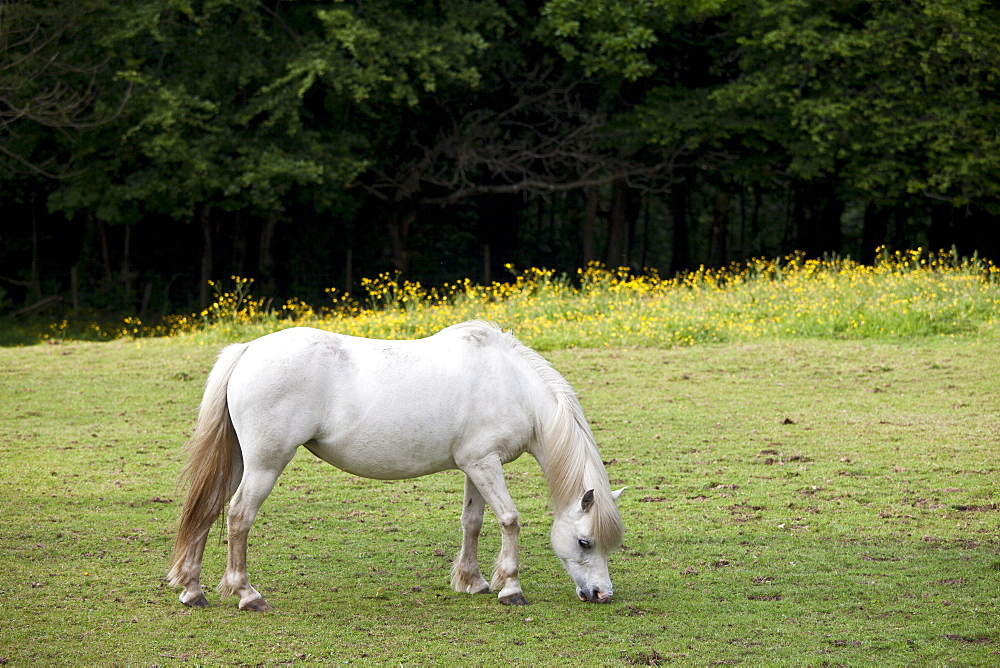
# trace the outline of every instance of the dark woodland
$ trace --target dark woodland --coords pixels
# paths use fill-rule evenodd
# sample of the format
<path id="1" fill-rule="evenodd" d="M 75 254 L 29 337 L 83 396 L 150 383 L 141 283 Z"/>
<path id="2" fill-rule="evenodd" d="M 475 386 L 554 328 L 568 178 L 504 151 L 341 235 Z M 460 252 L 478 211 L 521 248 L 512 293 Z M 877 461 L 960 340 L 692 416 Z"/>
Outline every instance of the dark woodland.
<path id="1" fill-rule="evenodd" d="M 0 314 L 10 318 L 134 315 L 148 318 L 205 307 L 212 296 L 207 280 L 253 277 L 255 294 L 323 304 L 325 289 L 356 290 L 361 278 L 389 271 L 431 285 L 466 277 L 486 282 L 509 278 L 509 268 L 546 267 L 569 272 L 592 261 L 667 274 L 800 250 L 811 256 L 838 255 L 871 262 L 878 247 L 946 249 L 1000 261 L 1000 8 L 987 1 L 709 0 L 354 2 L 215 0 L 0 1 Z"/>

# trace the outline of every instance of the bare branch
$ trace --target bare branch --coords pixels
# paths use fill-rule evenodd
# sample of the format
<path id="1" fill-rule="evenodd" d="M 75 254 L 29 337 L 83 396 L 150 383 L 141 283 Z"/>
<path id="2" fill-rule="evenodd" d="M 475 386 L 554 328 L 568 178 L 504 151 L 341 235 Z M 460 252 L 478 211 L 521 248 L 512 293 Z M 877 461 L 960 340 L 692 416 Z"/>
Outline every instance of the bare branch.
<path id="1" fill-rule="evenodd" d="M 24 170 L 28 173 L 32 173 L 49 178 L 57 179 L 62 178 L 66 175 L 47 170 L 43 165 L 34 163 L 21 156 L 15 152 L 8 149 L 0 141 L 0 154 L 6 156 L 16 163 L 21 165 Z"/>
<path id="2" fill-rule="evenodd" d="M 431 145 L 413 143 L 419 155 L 392 172 L 371 173 L 361 184 L 369 192 L 389 201 L 416 198 L 427 204 L 449 204 L 470 196 L 491 193 L 527 193 L 544 194 L 571 190 L 623 180 L 637 188 L 662 191 L 675 181 L 672 175 L 676 161 L 686 152 L 682 145 L 653 156 L 628 128 L 612 125 L 597 86 L 592 81 L 568 79 L 541 68 L 525 71 L 506 69 L 502 88 L 482 96 L 483 100 L 508 98 L 508 104 L 499 108 L 478 108 L 455 120 Z"/>
<path id="3" fill-rule="evenodd" d="M 7 167 L 56 178 L 61 175 L 19 153 L 12 147 L 18 127 L 27 122 L 58 130 L 71 130 L 95 127 L 108 122 L 119 115 L 130 97 L 132 86 L 127 86 L 114 110 L 105 113 L 94 108 L 99 81 L 108 71 L 111 59 L 105 58 L 94 61 L 80 58 L 70 31 L 86 19 L 87 11 L 71 4 L 48 6 L 15 0 L 0 3 L 0 155 L 7 156 Z"/>

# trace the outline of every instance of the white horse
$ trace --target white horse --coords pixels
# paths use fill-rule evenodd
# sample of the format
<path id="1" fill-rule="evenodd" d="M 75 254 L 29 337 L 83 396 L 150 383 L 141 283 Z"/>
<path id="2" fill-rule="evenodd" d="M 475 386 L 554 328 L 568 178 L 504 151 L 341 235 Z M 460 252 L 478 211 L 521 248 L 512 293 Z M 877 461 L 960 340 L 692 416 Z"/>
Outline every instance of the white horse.
<path id="1" fill-rule="evenodd" d="M 203 553 L 209 531 L 228 501 L 228 563 L 218 590 L 224 595 L 238 595 L 240 610 L 270 611 L 271 607 L 249 583 L 246 564 L 247 537 L 256 514 L 300 444 L 335 467 L 359 476 L 384 480 L 412 478 L 456 467 L 466 473 L 460 550 L 452 568 L 451 584 L 457 592 L 496 593 L 503 604 L 527 604 L 518 579 L 517 540 L 520 526 L 518 513 L 505 484 L 502 466 L 528 451 L 544 471 L 554 510 L 551 544 L 574 582 L 581 601 L 610 602 L 613 591 L 607 565 L 608 553 L 620 545 L 624 527 L 615 503 L 624 489 L 612 492 L 597 446 L 572 388 L 542 357 L 490 324 L 471 322 L 452 326 L 428 338 L 412 341 L 375 340 L 339 335 L 311 328 L 293 328 L 224 348 L 209 376 L 184 470 L 189 489 L 178 527 L 168 579 L 172 585 L 183 587 L 180 602 L 197 608 L 209 605 L 199 581 Z M 481 576 L 476 552 L 486 502 L 500 523 L 502 541 L 491 585 Z"/>

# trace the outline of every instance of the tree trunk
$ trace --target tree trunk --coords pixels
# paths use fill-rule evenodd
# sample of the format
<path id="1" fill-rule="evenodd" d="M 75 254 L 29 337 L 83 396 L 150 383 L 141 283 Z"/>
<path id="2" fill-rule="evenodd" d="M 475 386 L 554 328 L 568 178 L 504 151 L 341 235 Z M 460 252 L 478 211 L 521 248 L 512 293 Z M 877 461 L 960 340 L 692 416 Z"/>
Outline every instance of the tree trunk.
<path id="1" fill-rule="evenodd" d="M 75 317 L 79 315 L 80 306 L 79 297 L 79 281 L 78 277 L 79 271 L 79 263 L 72 265 L 70 272 L 71 300 L 72 313 Z"/>
<path id="2" fill-rule="evenodd" d="M 954 227 L 956 208 L 950 204 L 933 204 L 930 210 L 930 225 L 928 231 L 928 243 L 930 251 L 947 250 L 957 246 Z"/>
<path id="3" fill-rule="evenodd" d="M 647 262 L 648 242 L 650 222 L 650 203 L 648 197 L 642 197 L 642 208 L 643 212 L 642 217 L 642 225 L 639 250 L 639 268 L 644 271 L 647 267 Z"/>
<path id="4" fill-rule="evenodd" d="M 353 249 L 349 247 L 346 251 L 345 262 L 345 292 L 350 293 L 353 289 Z"/>
<path id="5" fill-rule="evenodd" d="M 139 312 L 141 318 L 145 318 L 147 314 L 152 299 L 153 285 L 150 281 L 145 284 Z"/>
<path id="6" fill-rule="evenodd" d="M 273 253 L 273 242 L 278 222 L 278 216 L 272 212 L 268 212 L 264 219 L 260 239 L 258 263 L 262 287 L 266 295 L 274 295 L 277 290 L 274 268 L 275 264 Z"/>
<path id="7" fill-rule="evenodd" d="M 160 316 L 165 317 L 170 311 L 171 304 L 170 295 L 170 290 L 173 284 L 177 279 L 182 277 L 183 274 L 179 273 L 175 273 L 166 284 L 163 288 L 162 292 L 163 298 L 163 302 L 160 309 Z"/>
<path id="8" fill-rule="evenodd" d="M 753 186 L 753 206 L 750 218 L 750 234 L 749 255 L 755 255 L 760 256 L 763 252 L 763 246 L 760 223 L 760 212 L 762 200 L 761 188 L 757 186 Z"/>
<path id="9" fill-rule="evenodd" d="M 690 190 L 686 183 L 680 183 L 671 190 L 670 194 L 669 205 L 672 223 L 672 240 L 670 269 L 671 275 L 691 269 L 691 263 L 689 245 L 689 230 Z"/>
<path id="10" fill-rule="evenodd" d="M 95 222 L 99 232 L 101 247 L 102 261 L 104 272 L 104 281 L 109 290 L 113 282 L 110 257 L 109 245 L 107 235 L 107 225 L 100 219 Z"/>
<path id="11" fill-rule="evenodd" d="M 728 260 L 728 240 L 730 217 L 730 195 L 724 191 L 720 190 L 716 192 L 709 237 L 708 264 L 713 267 L 722 267 Z"/>
<path id="12" fill-rule="evenodd" d="M 98 224 L 92 215 L 88 215 L 83 219 L 80 237 L 80 247 L 74 264 L 71 269 L 71 302 L 74 315 L 78 315 L 81 308 L 87 301 L 94 283 L 93 268 L 95 263 L 99 264 L 99 260 L 93 257 L 95 250 L 100 242 L 100 232 Z"/>
<path id="13" fill-rule="evenodd" d="M 133 300 L 133 281 L 136 275 L 130 266 L 131 240 L 132 225 L 126 225 L 124 231 L 122 261 L 119 276 L 122 286 L 122 303 L 127 309 L 131 308 Z"/>
<path id="14" fill-rule="evenodd" d="M 612 183 L 612 200 L 609 221 L 609 231 L 606 256 L 609 268 L 625 267 L 629 266 L 629 226 L 627 206 L 628 189 L 624 181 L 618 179 Z"/>
<path id="15" fill-rule="evenodd" d="M 32 253 L 31 257 L 29 283 L 28 288 L 26 305 L 36 303 L 40 301 L 42 296 L 41 291 L 41 285 L 38 267 L 38 240 L 37 223 L 35 203 L 35 197 L 32 195 L 30 208 Z"/>
<path id="16" fill-rule="evenodd" d="M 398 204 L 392 207 L 388 218 L 390 260 L 394 268 L 401 272 L 405 272 L 408 266 L 409 254 L 405 248 L 405 241 L 412 225 L 416 218 L 416 211 L 410 208 L 405 210 Z"/>
<path id="17" fill-rule="evenodd" d="M 247 226 L 242 224 L 242 209 L 238 209 L 228 217 L 232 227 L 232 248 L 231 261 L 232 273 L 237 276 L 246 277 L 248 273 L 253 274 L 253 267 L 248 268 L 247 264 L 249 251 L 248 248 L 248 241 Z M 270 215 L 269 211 L 265 216 L 265 220 Z"/>
<path id="18" fill-rule="evenodd" d="M 596 260 L 594 245 L 594 227 L 598 209 L 599 201 L 599 188 L 596 186 L 590 186 L 586 188 L 586 203 L 582 223 L 583 264 L 586 265 Z"/>
<path id="19" fill-rule="evenodd" d="M 844 205 L 839 199 L 830 182 L 802 183 L 795 190 L 793 209 L 793 216 L 797 231 L 796 240 L 797 249 L 804 252 L 810 257 L 818 257 L 828 252 L 840 253 L 842 245 L 841 221 Z"/>
<path id="20" fill-rule="evenodd" d="M 862 261 L 869 264 L 873 264 L 877 256 L 877 248 L 885 244 L 888 230 L 887 212 L 873 203 L 869 203 L 866 207 L 863 218 L 862 237 Z"/>
<path id="21" fill-rule="evenodd" d="M 199 303 L 202 310 L 207 309 L 210 303 L 210 289 L 209 282 L 212 278 L 213 270 L 213 234 L 211 224 L 211 209 L 204 205 L 201 212 L 201 223 L 203 238 L 203 251 L 201 261 L 199 296 Z"/>
<path id="22" fill-rule="evenodd" d="M 889 246 L 894 250 L 904 250 L 908 249 L 910 245 L 910 241 L 913 237 L 911 228 L 912 224 L 913 211 L 910 205 L 895 207 L 892 212 L 891 225 L 889 237 Z"/>

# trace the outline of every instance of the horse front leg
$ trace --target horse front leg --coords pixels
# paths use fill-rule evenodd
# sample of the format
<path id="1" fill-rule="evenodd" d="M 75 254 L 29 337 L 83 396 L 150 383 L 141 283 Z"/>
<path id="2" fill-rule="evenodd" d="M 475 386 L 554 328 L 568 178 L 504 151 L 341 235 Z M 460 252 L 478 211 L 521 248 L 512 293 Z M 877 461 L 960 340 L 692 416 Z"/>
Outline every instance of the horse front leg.
<path id="1" fill-rule="evenodd" d="M 529 601 L 524 597 L 518 578 L 519 573 L 518 554 L 518 539 L 520 527 L 519 515 L 505 484 L 502 465 L 498 457 L 494 455 L 462 469 L 478 489 L 497 517 L 501 532 L 501 548 L 498 555 L 490 587 L 494 591 L 498 591 L 498 598 L 501 603 L 508 605 L 527 605 Z"/>
<path id="2" fill-rule="evenodd" d="M 490 587 L 480 572 L 478 562 L 478 543 L 483 521 L 485 502 L 484 498 L 470 478 L 466 475 L 463 508 L 461 517 L 462 533 L 462 543 L 459 553 L 452 566 L 451 584 L 454 590 L 461 593 L 484 594 L 490 593 Z"/>

